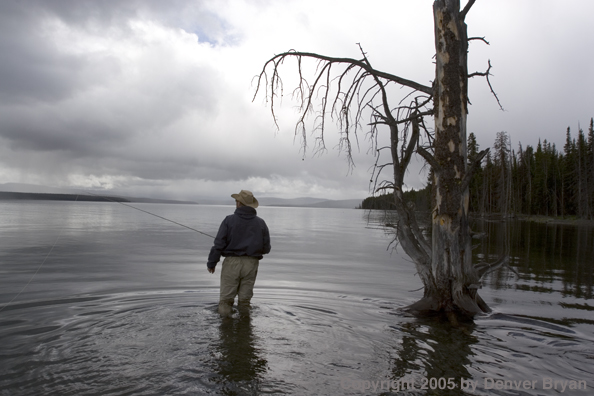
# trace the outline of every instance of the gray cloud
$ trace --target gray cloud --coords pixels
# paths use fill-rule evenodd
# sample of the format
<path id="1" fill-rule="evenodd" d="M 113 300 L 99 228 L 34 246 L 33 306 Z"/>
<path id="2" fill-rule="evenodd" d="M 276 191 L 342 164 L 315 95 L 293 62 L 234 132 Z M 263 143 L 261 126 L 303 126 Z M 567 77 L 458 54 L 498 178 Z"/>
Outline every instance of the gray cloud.
<path id="1" fill-rule="evenodd" d="M 44 41 L 44 37 L 37 29 L 39 21 L 39 10 L 35 8 L 29 8 L 25 2 L 0 2 L 0 78 L 2 82 L 2 88 L 0 92 L 0 102 L 7 104 L 30 101 L 49 101 L 63 98 L 71 93 L 77 85 L 77 80 L 75 71 L 79 69 L 83 60 L 72 56 L 66 56 L 56 53 L 53 48 Z"/>
<path id="2" fill-rule="evenodd" d="M 261 95 L 252 104 L 252 78 L 273 54 L 293 48 L 339 56 L 360 57 L 356 43 L 361 42 L 375 67 L 427 84 L 434 78 L 431 1 L 382 3 L 373 1 L 363 8 L 356 2 L 346 2 L 338 9 L 315 1 L 277 2 L 156 1 L 40 1 L 0 2 L 0 182 L 23 182 L 125 191 L 131 195 L 143 194 L 190 199 L 195 196 L 232 193 L 238 186 L 280 196 L 323 194 L 331 198 L 364 197 L 368 192 L 371 167 L 375 161 L 363 131 L 355 158 L 356 168 L 349 172 L 346 160 L 333 149 L 338 143 L 333 129 L 326 132 L 328 153 L 318 157 L 309 152 L 302 161 L 299 139 L 294 142 L 293 129 L 297 116 L 289 96 L 295 65 L 285 68 L 286 93 L 278 113 L 281 130 L 277 132 Z M 470 70 L 485 70 L 488 58 L 494 63 L 492 82 L 507 112 L 500 112 L 484 81 L 475 78 L 470 85 L 469 131 L 475 132 L 482 147 L 491 145 L 497 131 L 507 130 L 514 143 L 535 144 L 540 137 L 562 143 L 567 124 L 586 126 L 592 113 L 587 87 L 593 85 L 589 49 L 594 44 L 583 15 L 594 8 L 587 1 L 576 1 L 573 8 L 546 1 L 553 14 L 534 14 L 535 2 L 477 1 L 467 19 L 471 35 L 485 36 L 492 44 L 471 43 Z M 409 186 L 420 187 L 426 179 L 419 163 L 408 174 Z M 378 14 L 373 8 L 381 6 L 384 12 Z"/>

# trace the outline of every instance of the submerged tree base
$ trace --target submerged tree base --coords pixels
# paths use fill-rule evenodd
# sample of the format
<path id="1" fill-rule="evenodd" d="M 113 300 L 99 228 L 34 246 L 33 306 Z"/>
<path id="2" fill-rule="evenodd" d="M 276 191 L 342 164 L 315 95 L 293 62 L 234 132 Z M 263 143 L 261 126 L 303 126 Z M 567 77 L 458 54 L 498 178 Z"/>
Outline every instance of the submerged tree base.
<path id="1" fill-rule="evenodd" d="M 453 325 L 460 323 L 472 322 L 475 316 L 491 312 L 491 310 L 481 297 L 477 293 L 474 297 L 468 294 L 458 300 L 455 304 L 450 301 L 444 301 L 443 296 L 427 296 L 412 304 L 402 310 L 417 317 L 427 317 L 438 318 L 444 321 L 448 321 Z"/>

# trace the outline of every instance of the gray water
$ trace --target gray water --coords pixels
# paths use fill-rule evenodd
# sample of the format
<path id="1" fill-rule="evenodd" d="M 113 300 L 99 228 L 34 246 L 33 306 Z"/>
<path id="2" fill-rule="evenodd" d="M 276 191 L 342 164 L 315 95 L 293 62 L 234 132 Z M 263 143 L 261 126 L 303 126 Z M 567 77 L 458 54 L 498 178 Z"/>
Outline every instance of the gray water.
<path id="1" fill-rule="evenodd" d="M 220 269 L 212 276 L 206 270 L 206 258 L 213 239 L 116 203 L 6 201 L 0 203 L 0 315 L 0 395 L 338 395 L 389 394 L 450 395 L 591 395 L 594 369 L 594 329 L 592 291 L 594 236 L 592 228 L 524 223 L 475 223 L 472 228 L 489 234 L 474 251 L 475 260 L 494 261 L 502 251 L 509 251 L 512 264 L 485 277 L 480 293 L 494 312 L 461 327 L 405 316 L 398 310 L 422 297 L 421 284 L 410 261 L 395 244 L 381 212 L 333 209 L 259 207 L 258 213 L 269 223 L 273 250 L 261 263 L 251 312 L 235 312 L 231 319 L 221 320 L 216 311 Z M 214 235 L 222 218 L 234 210 L 231 206 L 135 204 L 140 208 Z"/>

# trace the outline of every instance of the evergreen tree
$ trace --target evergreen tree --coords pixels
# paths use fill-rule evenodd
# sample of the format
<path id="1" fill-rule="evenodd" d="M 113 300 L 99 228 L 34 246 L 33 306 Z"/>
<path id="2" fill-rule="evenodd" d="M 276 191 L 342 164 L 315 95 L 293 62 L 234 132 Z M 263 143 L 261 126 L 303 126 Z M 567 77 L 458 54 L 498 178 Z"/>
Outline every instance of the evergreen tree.
<path id="1" fill-rule="evenodd" d="M 544 159 L 544 154 L 541 141 L 539 140 L 534 157 L 535 166 L 534 183 L 534 191 L 533 210 L 535 214 L 548 215 L 548 206 L 546 181 L 547 177 L 546 161 Z"/>
<path id="2" fill-rule="evenodd" d="M 512 150 L 509 135 L 503 131 L 497 133 L 492 152 L 488 152 L 485 161 L 475 172 L 469 184 L 469 207 L 471 212 L 483 214 L 500 213 L 504 215 L 508 213 L 536 214 L 555 216 L 576 216 L 587 219 L 594 219 L 594 118 L 591 118 L 587 134 L 579 127 L 578 138 L 572 138 L 571 129 L 567 127 L 565 143 L 562 151 L 558 151 L 555 145 L 546 140 L 538 142 L 536 149 L 528 144 L 525 149 L 520 142 L 517 153 Z M 480 152 L 475 134 L 470 132 L 467 143 L 468 160 L 469 166 Z M 422 195 L 411 195 L 411 201 L 422 202 L 417 197 Z M 430 174 L 429 185 L 433 178 Z M 422 192 L 410 191 L 417 194 Z"/>
<path id="3" fill-rule="evenodd" d="M 496 211 L 504 215 L 508 214 L 510 194 L 511 193 L 510 182 L 510 177 L 511 173 L 510 160 L 511 149 L 510 148 L 510 140 L 507 132 L 503 131 L 497 133 L 493 149 L 494 147 L 494 178 L 493 182 L 495 183 L 493 191 L 494 195 L 494 203 Z"/>
<path id="4" fill-rule="evenodd" d="M 568 127 L 566 133 L 566 139 L 564 147 L 564 154 L 562 162 L 562 200 L 564 211 L 564 215 L 573 215 L 576 213 L 575 204 L 575 193 L 574 195 L 576 181 L 575 180 L 576 171 L 575 170 L 575 143 L 571 136 L 570 127 Z"/>
<path id="5" fill-rule="evenodd" d="M 550 209 L 552 216 L 558 216 L 560 212 L 560 201 L 559 197 L 560 175 L 561 171 L 559 165 L 558 156 L 555 144 L 546 144 L 545 157 L 547 162 L 548 174 L 547 186 L 549 194 Z"/>
<path id="6" fill-rule="evenodd" d="M 470 199 L 469 204 L 469 212 L 481 212 L 481 206 L 480 204 L 482 196 L 483 170 L 483 166 L 476 169 L 469 186 Z M 479 152 L 479 144 L 477 143 L 475 134 L 471 132 L 468 138 L 468 157 L 469 163 L 472 163 L 477 156 Z"/>
<path id="7" fill-rule="evenodd" d="M 494 166 L 491 154 L 489 151 L 486 156 L 485 166 L 483 170 L 482 187 L 481 199 L 480 206 L 480 210 L 482 214 L 489 213 L 493 213 L 493 184 L 494 186 L 493 180 Z"/>
<path id="8" fill-rule="evenodd" d="M 580 218 L 588 218 L 589 216 L 588 194 L 587 177 L 587 144 L 583 130 L 579 127 L 578 134 L 578 139 L 576 143 L 577 161 L 577 178 L 576 193 L 578 213 L 577 213 Z"/>
<path id="9" fill-rule="evenodd" d="M 511 161 L 510 188 L 510 213 L 522 213 L 522 191 L 521 187 L 522 183 L 521 171 L 519 157 L 513 149 L 510 157 Z"/>
<path id="10" fill-rule="evenodd" d="M 522 150 L 522 146 L 520 143 L 519 148 L 519 160 L 518 181 L 515 185 L 515 187 L 518 191 L 521 202 L 519 204 L 520 212 L 526 214 L 533 214 L 532 207 L 533 186 L 534 162 L 534 150 L 532 146 L 528 145 L 525 151 Z"/>
<path id="11" fill-rule="evenodd" d="M 587 161 L 586 167 L 588 176 L 587 180 L 588 192 L 589 218 L 590 220 L 594 220 L 594 118 L 591 118 L 588 132 Z"/>

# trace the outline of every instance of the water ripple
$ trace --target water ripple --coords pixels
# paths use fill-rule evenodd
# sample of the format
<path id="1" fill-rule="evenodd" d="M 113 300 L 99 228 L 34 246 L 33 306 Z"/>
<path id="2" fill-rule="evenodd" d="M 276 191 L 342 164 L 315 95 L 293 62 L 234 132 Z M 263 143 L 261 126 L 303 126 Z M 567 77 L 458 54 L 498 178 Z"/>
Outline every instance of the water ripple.
<path id="1" fill-rule="evenodd" d="M 364 394 L 359 390 L 345 385 L 344 379 L 397 381 L 412 380 L 419 386 L 425 378 L 481 379 L 486 378 L 533 379 L 534 372 L 547 373 L 552 377 L 579 380 L 594 373 L 591 367 L 592 351 L 584 351 L 581 335 L 565 327 L 496 313 L 463 327 L 456 328 L 429 320 L 410 318 L 397 313 L 404 304 L 389 300 L 310 290 L 258 289 L 251 311 L 236 310 L 231 318 L 222 320 L 217 313 L 217 289 L 201 290 L 164 290 L 81 297 L 59 300 L 30 302 L 12 306 L 0 323 L 0 393 L 14 395 L 55 395 L 272 394 Z M 473 394 L 488 394 L 485 390 L 477 389 Z"/>

